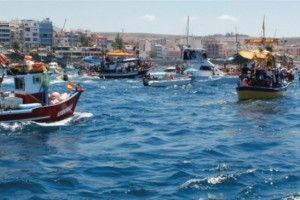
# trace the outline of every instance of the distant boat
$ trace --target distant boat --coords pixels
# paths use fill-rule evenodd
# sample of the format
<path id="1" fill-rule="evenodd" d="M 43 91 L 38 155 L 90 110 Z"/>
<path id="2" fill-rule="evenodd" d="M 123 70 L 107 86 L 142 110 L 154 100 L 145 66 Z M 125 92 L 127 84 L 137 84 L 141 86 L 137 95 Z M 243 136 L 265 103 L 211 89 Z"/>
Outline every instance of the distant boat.
<path id="1" fill-rule="evenodd" d="M 207 55 L 204 49 L 194 48 L 184 48 L 182 52 L 182 58 L 183 64 L 186 69 L 186 72 L 192 76 L 193 77 L 206 78 L 213 77 L 223 77 L 226 75 L 222 71 L 207 58 Z"/>
<path id="2" fill-rule="evenodd" d="M 105 61 L 99 60 L 101 59 L 86 58 L 81 61 L 88 64 L 86 64 L 88 69 L 93 75 L 98 74 L 99 79 L 100 78 L 110 79 L 131 78 L 142 78 L 149 71 L 149 67 L 148 66 L 144 66 L 140 63 L 140 59 L 135 57 L 127 58 L 118 57 L 114 59 L 108 59 Z M 124 55 L 124 56 L 129 54 L 121 54 L 119 51 L 118 54 L 119 56 Z M 116 55 L 114 54 L 108 54 L 111 55 Z"/>
<path id="3" fill-rule="evenodd" d="M 250 66 L 246 63 L 241 70 L 241 77 L 238 85 L 236 88 L 237 95 L 239 100 L 258 99 L 272 99 L 283 95 L 288 88 L 291 83 L 293 79 L 293 75 L 292 70 L 288 69 L 288 66 L 280 65 L 280 68 L 275 65 L 273 66 L 269 65 L 270 61 L 280 60 L 280 58 L 274 53 L 264 50 L 254 50 L 250 51 L 240 51 L 239 55 L 249 60 L 253 61 L 255 60 L 257 64 L 261 63 L 262 66 Z"/>
<path id="4" fill-rule="evenodd" d="M 50 62 L 47 66 L 49 69 L 53 70 L 59 68 L 59 66 L 57 62 Z"/>
<path id="5" fill-rule="evenodd" d="M 176 76 L 172 76 L 172 78 L 168 78 L 168 76 L 161 77 L 159 78 L 148 75 L 150 76 L 148 78 L 147 76 L 143 78 L 143 86 L 162 87 L 179 86 L 186 85 L 191 83 L 192 79 L 191 77 L 186 77 L 182 76 L 180 77 Z"/>

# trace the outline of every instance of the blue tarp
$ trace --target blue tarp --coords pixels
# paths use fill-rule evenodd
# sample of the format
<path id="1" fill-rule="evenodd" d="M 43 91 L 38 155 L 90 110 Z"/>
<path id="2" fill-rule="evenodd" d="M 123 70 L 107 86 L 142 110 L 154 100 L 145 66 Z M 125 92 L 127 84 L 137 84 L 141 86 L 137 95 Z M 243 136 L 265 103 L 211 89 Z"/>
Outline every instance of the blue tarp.
<path id="1" fill-rule="evenodd" d="M 90 64 L 101 64 L 102 60 L 101 60 L 97 58 L 85 57 L 85 59 L 84 57 L 82 61 Z"/>
<path id="2" fill-rule="evenodd" d="M 185 71 L 188 73 L 193 72 L 197 72 L 198 70 L 194 68 L 190 68 Z"/>
<path id="3" fill-rule="evenodd" d="M 132 62 L 136 62 L 139 61 L 139 58 L 125 58 L 127 59 L 119 60 L 120 63 Z"/>

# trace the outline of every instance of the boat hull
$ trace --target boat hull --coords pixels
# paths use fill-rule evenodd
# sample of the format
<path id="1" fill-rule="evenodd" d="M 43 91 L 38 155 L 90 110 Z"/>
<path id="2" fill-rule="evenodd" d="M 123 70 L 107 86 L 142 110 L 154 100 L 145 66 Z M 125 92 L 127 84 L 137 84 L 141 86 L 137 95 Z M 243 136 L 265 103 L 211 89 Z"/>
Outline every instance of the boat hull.
<path id="1" fill-rule="evenodd" d="M 143 82 L 144 86 L 161 87 L 163 87 L 176 86 L 174 85 L 179 86 L 186 85 L 190 83 L 192 79 L 190 78 L 183 78 L 181 79 L 165 80 L 155 80 L 143 79 Z"/>
<path id="2" fill-rule="evenodd" d="M 63 101 L 53 105 L 44 106 L 30 109 L 20 110 L 16 110 L 0 111 L 0 122 L 22 122 L 27 121 L 48 122 L 52 122 L 62 120 L 69 117 L 73 114 L 82 91 L 77 91 L 79 92 L 74 93 L 71 97 Z"/>
<path id="3" fill-rule="evenodd" d="M 258 99 L 271 99 L 276 98 L 283 95 L 287 89 L 289 85 L 284 86 L 279 88 L 275 88 L 257 87 L 237 87 L 236 89 L 238 97 L 239 100 Z"/>

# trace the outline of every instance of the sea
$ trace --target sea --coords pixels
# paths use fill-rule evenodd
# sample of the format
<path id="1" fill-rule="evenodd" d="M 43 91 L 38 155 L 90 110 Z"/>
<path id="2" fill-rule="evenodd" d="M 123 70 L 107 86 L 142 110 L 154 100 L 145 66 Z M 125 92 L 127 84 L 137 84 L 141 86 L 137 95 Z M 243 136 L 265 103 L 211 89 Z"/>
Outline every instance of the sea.
<path id="1" fill-rule="evenodd" d="M 74 73 L 69 76 L 74 83 L 78 83 L 86 90 L 80 98 L 73 116 L 62 121 L 51 123 L 24 122 L 20 123 L 0 123 L 0 199 L 148 199 L 152 200 L 197 199 L 300 199 L 300 85 L 297 77 L 283 96 L 272 100 L 253 100 L 239 101 L 235 89 L 237 80 L 225 81 L 207 79 L 195 80 L 187 86 L 161 88 L 145 87 L 140 79 L 102 79 L 86 76 L 78 76 Z M 52 74 L 50 92 L 67 92 L 66 87 L 68 83 L 57 79 Z M 3 84 L 3 90 L 13 90 L 13 78 L 6 77 Z"/>

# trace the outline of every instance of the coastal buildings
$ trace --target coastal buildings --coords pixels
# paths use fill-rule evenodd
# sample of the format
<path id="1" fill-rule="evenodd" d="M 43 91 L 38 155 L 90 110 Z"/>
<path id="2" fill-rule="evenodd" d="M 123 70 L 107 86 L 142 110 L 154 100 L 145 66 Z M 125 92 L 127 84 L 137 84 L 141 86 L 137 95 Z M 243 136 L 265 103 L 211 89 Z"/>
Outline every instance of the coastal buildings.
<path id="1" fill-rule="evenodd" d="M 10 44 L 10 30 L 9 23 L 4 22 L 0 22 L 0 44 L 3 46 L 9 46 Z"/>
<path id="2" fill-rule="evenodd" d="M 52 23 L 49 18 L 47 18 L 39 22 L 39 36 L 40 40 L 39 45 L 41 47 L 47 47 L 50 51 L 53 43 L 53 27 Z"/>
<path id="3" fill-rule="evenodd" d="M 21 40 L 21 45 L 24 49 L 25 51 L 29 52 L 30 49 L 39 47 L 39 22 L 35 20 L 22 20 L 21 22 L 21 26 L 23 29 L 23 40 Z"/>
<path id="4" fill-rule="evenodd" d="M 111 45 L 114 41 L 117 33 L 109 33 L 93 32 L 89 30 L 68 30 L 60 29 L 54 26 L 49 17 L 41 20 L 33 20 L 29 19 L 17 20 L 13 20 L 9 22 L 0 22 L 0 45 L 7 48 L 16 49 L 22 52 L 30 52 L 39 51 L 41 48 L 51 52 L 60 51 L 56 54 L 62 56 L 91 55 L 97 55 L 113 48 Z M 127 50 L 137 49 L 140 56 L 144 58 L 156 58 L 170 60 L 180 59 L 180 53 L 183 46 L 186 46 L 187 40 L 186 36 L 167 35 L 134 33 L 122 33 L 122 39 Z M 233 55 L 238 51 L 242 49 L 250 49 L 257 48 L 257 44 L 250 44 L 244 41 L 250 40 L 250 36 L 244 35 L 237 35 L 232 33 L 228 33 L 224 35 L 198 36 L 189 36 L 188 41 L 188 45 L 192 48 L 198 48 L 206 50 L 208 57 L 213 58 L 227 58 Z M 300 38 L 290 38 L 281 40 L 273 46 L 274 50 L 281 52 L 285 52 L 293 56 L 295 60 L 300 60 Z M 88 50 L 85 47 L 94 47 Z"/>

